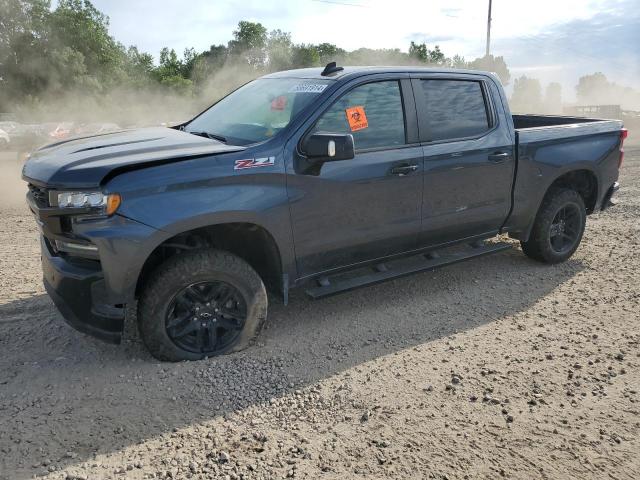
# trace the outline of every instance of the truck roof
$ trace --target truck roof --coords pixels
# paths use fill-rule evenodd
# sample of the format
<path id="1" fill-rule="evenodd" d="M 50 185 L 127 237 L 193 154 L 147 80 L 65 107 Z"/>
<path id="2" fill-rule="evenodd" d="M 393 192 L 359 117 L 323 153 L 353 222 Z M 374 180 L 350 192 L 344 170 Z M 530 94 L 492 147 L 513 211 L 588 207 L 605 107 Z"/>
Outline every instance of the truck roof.
<path id="1" fill-rule="evenodd" d="M 324 76 L 322 74 L 324 68 L 306 68 L 281 71 L 268 74 L 261 78 L 295 78 L 312 79 L 339 80 L 366 75 L 382 73 L 449 73 L 464 74 L 487 75 L 494 75 L 489 72 L 476 70 L 446 68 L 438 67 L 400 66 L 344 66 L 343 70 Z"/>

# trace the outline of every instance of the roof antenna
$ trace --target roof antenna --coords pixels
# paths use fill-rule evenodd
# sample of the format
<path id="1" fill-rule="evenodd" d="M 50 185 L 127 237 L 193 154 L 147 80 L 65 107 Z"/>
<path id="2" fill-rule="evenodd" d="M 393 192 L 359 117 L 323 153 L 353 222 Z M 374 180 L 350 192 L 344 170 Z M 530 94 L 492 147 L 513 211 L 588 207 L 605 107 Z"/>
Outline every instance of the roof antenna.
<path id="1" fill-rule="evenodd" d="M 336 62 L 332 62 L 328 62 L 321 74 L 323 76 L 328 76 L 344 70 L 344 68 L 342 67 L 338 67 Z"/>

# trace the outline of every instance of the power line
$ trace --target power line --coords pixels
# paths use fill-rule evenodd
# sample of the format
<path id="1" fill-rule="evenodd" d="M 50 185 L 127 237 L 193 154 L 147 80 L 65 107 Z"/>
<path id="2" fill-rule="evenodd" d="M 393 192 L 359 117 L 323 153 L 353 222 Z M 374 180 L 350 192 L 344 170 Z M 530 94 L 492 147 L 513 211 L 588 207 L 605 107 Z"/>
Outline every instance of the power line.
<path id="1" fill-rule="evenodd" d="M 320 3 L 334 4 L 335 5 L 348 6 L 364 8 L 368 8 L 368 6 L 366 5 L 357 4 L 342 2 L 330 0 L 312 0 L 312 1 Z"/>

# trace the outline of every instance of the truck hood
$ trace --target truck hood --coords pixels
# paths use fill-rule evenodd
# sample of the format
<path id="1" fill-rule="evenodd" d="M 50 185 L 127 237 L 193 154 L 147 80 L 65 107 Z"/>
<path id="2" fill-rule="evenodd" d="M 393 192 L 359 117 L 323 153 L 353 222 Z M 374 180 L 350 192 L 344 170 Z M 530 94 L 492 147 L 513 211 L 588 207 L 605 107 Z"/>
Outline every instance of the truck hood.
<path id="1" fill-rule="evenodd" d="M 106 176 L 115 172 L 155 164 L 183 160 L 198 156 L 203 156 L 244 150 L 244 147 L 226 145 L 217 141 L 169 128 L 157 127 L 122 131 L 88 137 L 74 138 L 45 146 L 31 154 L 23 169 L 23 179 L 43 186 L 71 188 L 99 186 Z"/>

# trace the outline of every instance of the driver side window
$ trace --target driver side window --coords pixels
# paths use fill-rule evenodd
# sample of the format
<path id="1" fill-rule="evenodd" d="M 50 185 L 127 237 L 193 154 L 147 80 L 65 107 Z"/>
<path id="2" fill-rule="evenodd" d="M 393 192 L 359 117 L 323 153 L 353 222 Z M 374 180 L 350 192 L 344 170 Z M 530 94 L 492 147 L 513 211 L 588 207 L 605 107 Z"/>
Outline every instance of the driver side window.
<path id="1" fill-rule="evenodd" d="M 360 150 L 398 146 L 406 143 L 404 114 L 399 82 L 394 80 L 377 82 L 361 85 L 348 92 L 341 97 L 320 117 L 311 133 L 329 133 L 352 134 L 356 151 Z"/>

